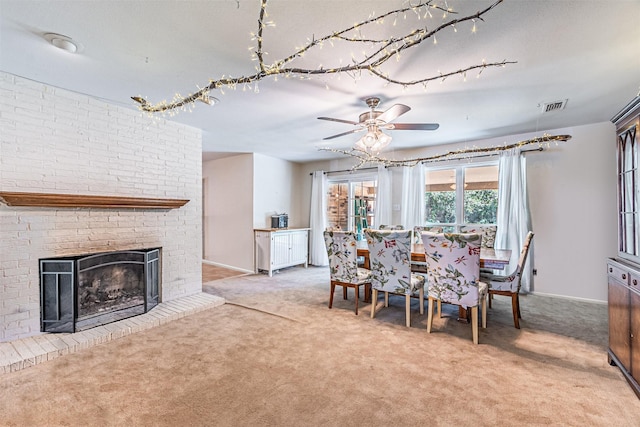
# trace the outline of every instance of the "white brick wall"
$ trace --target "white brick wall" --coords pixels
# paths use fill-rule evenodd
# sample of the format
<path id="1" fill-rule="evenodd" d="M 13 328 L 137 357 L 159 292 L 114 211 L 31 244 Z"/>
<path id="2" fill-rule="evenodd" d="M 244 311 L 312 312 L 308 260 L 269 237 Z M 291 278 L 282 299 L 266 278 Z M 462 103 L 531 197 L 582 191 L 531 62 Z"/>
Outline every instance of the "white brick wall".
<path id="1" fill-rule="evenodd" d="M 0 72 L 0 191 L 12 191 L 191 199 L 183 208 L 169 210 L 68 208 L 64 209 L 9 207 L 0 203 L 0 341 L 7 341 L 40 333 L 38 259 L 43 258 L 158 246 L 163 248 L 161 301 L 167 301 L 201 291 L 201 130 L 160 119 L 148 117 L 135 110 L 112 105 L 92 98 Z"/>

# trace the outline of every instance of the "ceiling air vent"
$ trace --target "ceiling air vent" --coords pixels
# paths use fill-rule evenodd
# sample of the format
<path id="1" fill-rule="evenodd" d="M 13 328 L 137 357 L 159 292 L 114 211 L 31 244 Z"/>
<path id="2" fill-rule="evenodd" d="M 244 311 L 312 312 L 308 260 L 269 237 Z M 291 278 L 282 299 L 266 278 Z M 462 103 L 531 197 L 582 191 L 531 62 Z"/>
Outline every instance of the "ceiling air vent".
<path id="1" fill-rule="evenodd" d="M 552 102 L 542 104 L 542 113 L 548 113 L 561 110 L 564 109 L 567 103 L 568 99 Z"/>

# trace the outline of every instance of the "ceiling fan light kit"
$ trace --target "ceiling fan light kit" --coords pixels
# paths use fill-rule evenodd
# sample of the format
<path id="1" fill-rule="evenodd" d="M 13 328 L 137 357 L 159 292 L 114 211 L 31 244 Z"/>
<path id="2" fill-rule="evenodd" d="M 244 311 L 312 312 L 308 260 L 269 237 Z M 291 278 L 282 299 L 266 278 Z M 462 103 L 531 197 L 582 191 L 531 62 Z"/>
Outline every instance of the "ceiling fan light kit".
<path id="1" fill-rule="evenodd" d="M 367 130 L 366 134 L 356 142 L 355 147 L 361 150 L 373 153 L 377 153 L 390 144 L 392 137 L 382 132 L 381 129 L 392 130 L 435 130 L 440 126 L 435 123 L 401 123 L 395 124 L 391 122 L 401 115 L 411 110 L 411 108 L 402 104 L 395 104 L 384 112 L 376 110 L 380 102 L 380 98 L 376 97 L 370 97 L 365 100 L 366 104 L 370 107 L 370 111 L 360 114 L 358 122 L 340 119 L 325 117 L 318 117 L 318 119 L 351 124 L 357 127 L 353 130 L 334 135 L 324 138 L 326 140 L 365 130 Z"/>

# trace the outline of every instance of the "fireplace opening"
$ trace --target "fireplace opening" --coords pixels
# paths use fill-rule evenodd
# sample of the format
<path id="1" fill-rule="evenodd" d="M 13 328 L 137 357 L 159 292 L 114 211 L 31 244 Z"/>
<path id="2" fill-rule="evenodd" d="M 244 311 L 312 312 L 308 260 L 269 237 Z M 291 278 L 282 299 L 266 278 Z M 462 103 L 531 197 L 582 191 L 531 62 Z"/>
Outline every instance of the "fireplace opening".
<path id="1" fill-rule="evenodd" d="M 158 304 L 159 296 L 160 248 L 154 248 L 93 254 L 79 256 L 40 260 L 41 292 L 41 332 L 75 332 L 145 313 Z"/>

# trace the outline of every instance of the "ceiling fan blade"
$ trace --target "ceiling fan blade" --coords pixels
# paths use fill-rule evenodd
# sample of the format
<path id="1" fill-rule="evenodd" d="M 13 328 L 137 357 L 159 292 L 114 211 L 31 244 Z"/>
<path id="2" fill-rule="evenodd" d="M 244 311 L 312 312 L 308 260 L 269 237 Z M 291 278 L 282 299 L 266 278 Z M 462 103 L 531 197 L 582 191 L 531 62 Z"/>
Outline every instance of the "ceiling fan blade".
<path id="1" fill-rule="evenodd" d="M 377 119 L 388 123 L 403 114 L 407 112 L 411 109 L 410 107 L 402 104 L 395 104 L 388 109 L 383 113 L 377 117 Z"/>
<path id="2" fill-rule="evenodd" d="M 354 125 L 358 125 L 360 123 L 352 121 L 348 120 L 334 118 L 324 117 L 318 117 L 318 119 L 331 121 L 345 123 Z"/>
<path id="3" fill-rule="evenodd" d="M 397 130 L 435 130 L 439 128 L 439 124 L 435 123 L 396 123 L 389 125 L 388 129 Z"/>
<path id="4" fill-rule="evenodd" d="M 332 139 L 343 136 L 363 130 L 363 128 L 356 128 L 356 129 L 338 134 L 323 138 L 323 140 L 327 140 Z"/>

